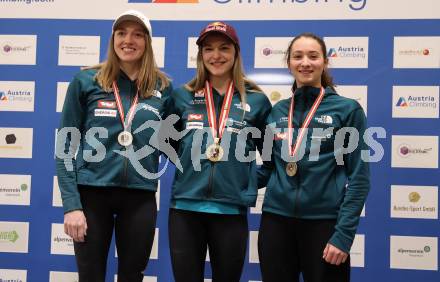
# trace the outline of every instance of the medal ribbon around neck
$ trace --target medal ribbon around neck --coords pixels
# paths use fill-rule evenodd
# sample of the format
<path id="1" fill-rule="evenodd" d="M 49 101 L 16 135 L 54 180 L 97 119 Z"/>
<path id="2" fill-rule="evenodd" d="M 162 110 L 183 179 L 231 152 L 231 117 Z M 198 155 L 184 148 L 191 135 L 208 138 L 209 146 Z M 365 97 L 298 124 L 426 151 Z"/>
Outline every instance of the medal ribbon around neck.
<path id="1" fill-rule="evenodd" d="M 312 118 L 316 112 L 323 98 L 325 92 L 323 87 L 321 87 L 320 94 L 315 100 L 307 116 L 299 130 L 299 133 L 296 140 L 295 144 L 292 149 L 292 143 L 293 129 L 292 122 L 294 111 L 294 100 L 295 92 L 293 92 L 289 109 L 288 118 L 288 138 L 289 156 L 294 157 L 301 143 L 305 133 L 310 123 Z"/>
<path id="2" fill-rule="evenodd" d="M 234 91 L 234 85 L 233 81 L 230 82 L 226 92 L 218 122 L 218 128 L 217 125 L 216 113 L 213 99 L 212 86 L 209 81 L 205 81 L 205 86 L 204 93 L 206 101 L 206 105 L 208 116 L 208 120 L 215 143 L 218 144 L 221 138 L 224 131 L 226 125 L 226 121 L 229 115 L 231 103 Z"/>
<path id="3" fill-rule="evenodd" d="M 119 93 L 119 89 L 115 81 L 113 83 L 113 89 L 117 107 L 123 127 L 123 131 L 127 131 L 127 129 L 130 125 L 133 119 L 135 110 L 134 110 L 138 102 L 139 92 L 139 87 L 138 89 L 129 110 L 127 114 L 127 122 L 125 122 L 125 116 L 124 111 Z"/>

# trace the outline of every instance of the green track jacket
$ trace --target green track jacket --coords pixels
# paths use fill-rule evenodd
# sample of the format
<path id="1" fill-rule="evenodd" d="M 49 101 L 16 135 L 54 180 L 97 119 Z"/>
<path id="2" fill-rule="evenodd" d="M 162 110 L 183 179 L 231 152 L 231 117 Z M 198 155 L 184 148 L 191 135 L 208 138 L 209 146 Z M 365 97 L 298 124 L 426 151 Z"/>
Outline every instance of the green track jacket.
<path id="1" fill-rule="evenodd" d="M 156 191 L 158 182 L 157 178 L 149 178 L 144 176 L 145 171 L 152 173 L 157 172 L 159 160 L 159 151 L 150 146 L 149 153 L 138 161 L 132 160 L 122 155 L 127 149 L 118 143 L 117 137 L 123 128 L 117 108 L 114 94 L 105 92 L 95 81 L 96 70 L 85 70 L 78 73 L 70 84 L 66 96 L 57 138 L 57 154 L 56 165 L 59 185 L 65 212 L 82 209 L 77 185 L 87 185 L 105 188 L 114 187 L 121 187 L 143 189 Z M 135 132 L 145 121 L 155 121 L 159 122 L 163 103 L 161 97 L 169 95 L 172 90 L 171 85 L 160 92 L 156 90 L 156 95 L 145 99 L 139 97 L 138 104 L 139 108 L 134 117 L 131 129 L 133 136 L 133 151 L 137 151 L 148 144 L 155 130 L 151 127 L 136 133 Z M 117 82 L 124 110 L 125 118 L 137 91 L 136 83 L 121 72 Z M 70 133 L 66 135 L 60 134 L 63 130 Z M 103 131 L 104 135 L 94 132 L 96 130 Z M 78 136 L 71 134 L 78 129 Z M 78 150 L 75 159 L 75 150 L 77 146 Z M 136 152 L 133 156 L 139 156 Z"/>
<path id="2" fill-rule="evenodd" d="M 302 143 L 302 157 L 298 162 L 298 171 L 296 175 L 291 177 L 286 174 L 286 160 L 288 155 L 287 136 L 287 119 L 291 98 L 279 102 L 274 106 L 266 122 L 276 128 L 281 129 L 281 133 L 274 133 L 271 161 L 265 161 L 258 173 L 258 187 L 267 187 L 262 210 L 285 216 L 306 219 L 336 219 L 335 232 L 329 242 L 344 251 L 349 252 L 354 238 L 363 206 L 370 188 L 369 173 L 369 165 L 361 159 L 361 151 L 368 149 L 363 137 L 366 127 L 366 118 L 362 108 L 356 101 L 340 96 L 331 89 L 327 88 L 323 99 L 309 126 L 309 130 Z M 295 141 L 300 127 L 319 93 L 319 88 L 306 87 L 296 90 L 293 124 L 294 131 L 292 145 Z M 339 138 L 337 132 L 344 127 L 356 128 L 359 133 L 359 139 L 353 152 L 344 154 L 336 139 L 341 140 L 340 144 L 348 145 L 348 133 L 343 139 Z"/>
<path id="3" fill-rule="evenodd" d="M 176 170 L 175 178 L 172 187 L 172 200 L 185 199 L 205 201 L 206 200 L 232 204 L 245 207 L 255 205 L 257 195 L 256 160 L 237 159 L 236 147 L 246 148 L 243 156 L 248 156 L 249 152 L 262 148 L 262 141 L 265 125 L 265 121 L 271 109 L 270 102 L 264 93 L 247 91 L 246 105 L 244 111 L 242 106 L 239 92 L 235 90 L 232 100 L 229 116 L 222 139 L 222 147 L 226 148 L 225 153 L 226 160 L 213 163 L 204 156 L 206 149 L 213 141 L 209 125 L 204 96 L 187 90 L 183 86 L 173 92 L 166 107 L 168 114 L 177 114 L 180 118 L 176 126 L 178 131 L 187 130 L 186 134 L 177 143 L 176 147 L 183 171 Z M 223 102 L 223 97 L 213 88 L 213 98 L 218 118 Z M 253 127 L 262 132 L 261 138 L 240 133 L 244 133 L 244 129 Z M 245 137 L 239 139 L 239 135 Z"/>

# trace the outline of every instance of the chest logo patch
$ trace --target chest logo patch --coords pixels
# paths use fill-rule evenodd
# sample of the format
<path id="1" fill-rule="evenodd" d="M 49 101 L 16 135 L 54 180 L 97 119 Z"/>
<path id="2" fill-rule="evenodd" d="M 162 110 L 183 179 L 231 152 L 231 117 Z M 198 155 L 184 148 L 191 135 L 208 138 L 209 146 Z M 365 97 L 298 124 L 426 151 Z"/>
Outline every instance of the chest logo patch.
<path id="1" fill-rule="evenodd" d="M 274 137 L 274 140 L 285 140 L 287 137 L 287 133 L 283 132 L 285 133 L 276 133 Z"/>
<path id="2" fill-rule="evenodd" d="M 325 124 L 333 124 L 333 120 L 331 116 L 327 115 L 322 115 L 318 117 L 315 117 L 315 119 L 318 123 Z"/>
<path id="3" fill-rule="evenodd" d="M 116 107 L 116 103 L 115 101 L 111 101 L 99 100 L 98 103 L 98 108 L 111 109 L 115 109 Z"/>
<path id="4" fill-rule="evenodd" d="M 191 129 L 203 129 L 203 124 L 204 126 L 203 122 L 187 122 L 186 125 L 186 129 L 190 130 Z"/>
<path id="5" fill-rule="evenodd" d="M 192 113 L 188 115 L 188 121 L 202 121 L 203 119 L 203 114 L 198 114 Z"/>
<path id="6" fill-rule="evenodd" d="M 243 108 L 242 103 L 237 103 L 233 105 L 238 109 L 243 110 Z M 252 111 L 251 110 L 251 108 L 249 104 L 247 102 L 245 106 L 245 111 L 248 112 Z"/>
<path id="7" fill-rule="evenodd" d="M 194 97 L 199 98 L 204 98 L 204 94 L 203 90 L 199 91 L 194 93 Z"/>
<path id="8" fill-rule="evenodd" d="M 95 109 L 94 112 L 95 117 L 116 117 L 117 115 L 117 110 L 105 109 Z"/>

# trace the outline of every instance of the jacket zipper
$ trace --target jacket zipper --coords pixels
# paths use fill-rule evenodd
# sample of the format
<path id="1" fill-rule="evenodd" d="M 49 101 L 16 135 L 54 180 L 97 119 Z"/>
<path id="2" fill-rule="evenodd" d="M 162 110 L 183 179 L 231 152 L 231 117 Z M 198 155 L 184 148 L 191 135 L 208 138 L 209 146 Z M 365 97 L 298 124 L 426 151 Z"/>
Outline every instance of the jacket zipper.
<path id="1" fill-rule="evenodd" d="M 300 173 L 297 173 L 296 180 L 297 187 L 296 192 L 295 199 L 294 212 L 294 216 L 298 216 L 299 215 L 298 211 L 300 202 L 300 191 L 301 193 L 300 185 L 301 181 L 300 180 Z M 299 120 L 298 127 L 299 125 L 298 129 L 303 123 L 306 110 L 306 105 L 307 107 L 309 103 L 304 103 L 304 109 L 302 113 L 301 119 Z M 304 141 L 307 142 L 307 140 Z M 305 137 L 307 137 L 306 135 Z"/>
<path id="2" fill-rule="evenodd" d="M 124 166 L 123 181 L 124 187 L 128 186 L 128 176 L 127 178 L 128 170 L 128 159 L 126 158 L 124 158 Z M 125 147 L 124 150 L 126 151 Z"/>
<path id="3" fill-rule="evenodd" d="M 209 179 L 208 184 L 208 189 L 206 195 L 206 196 L 209 200 L 212 196 L 213 192 L 213 180 L 215 167 L 215 163 L 211 162 L 211 167 Z"/>
<path id="4" fill-rule="evenodd" d="M 207 191 L 206 196 L 208 199 L 212 198 L 213 192 L 213 182 L 215 167 L 215 163 L 214 163 L 210 161 L 211 169 L 208 183 L 208 187 Z M 218 122 L 220 114 L 221 108 L 222 103 L 223 105 L 223 99 L 220 98 L 216 106 L 216 118 Z M 215 99 L 214 96 L 214 91 L 216 90 L 213 90 L 213 100 Z M 219 122 L 216 123 L 219 124 Z"/>
<path id="5" fill-rule="evenodd" d="M 124 164 L 122 182 L 124 187 L 127 187 L 128 185 L 128 176 L 127 178 L 128 172 L 128 159 L 126 158 L 124 158 Z M 133 90 L 133 86 L 131 81 L 130 84 L 130 95 L 129 102 L 128 111 L 124 111 L 126 112 L 125 118 L 126 117 L 128 116 L 128 112 L 130 110 L 131 104 L 134 99 L 134 95 L 133 98 L 131 94 Z M 126 151 L 127 149 L 126 147 L 122 147 L 122 150 Z M 123 125 L 123 129 L 125 130 L 125 125 Z"/>

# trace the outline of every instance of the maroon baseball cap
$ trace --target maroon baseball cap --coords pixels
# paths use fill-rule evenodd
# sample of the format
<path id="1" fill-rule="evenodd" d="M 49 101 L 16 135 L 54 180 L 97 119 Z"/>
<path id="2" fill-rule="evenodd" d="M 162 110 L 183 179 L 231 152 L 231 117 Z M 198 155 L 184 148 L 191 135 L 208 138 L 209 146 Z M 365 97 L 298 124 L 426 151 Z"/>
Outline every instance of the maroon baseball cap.
<path id="1" fill-rule="evenodd" d="M 213 22 L 209 24 L 201 31 L 199 36 L 196 42 L 196 44 L 200 46 L 204 39 L 210 34 L 215 33 L 219 33 L 223 34 L 233 41 L 232 42 L 238 47 L 239 47 L 239 39 L 234 28 L 230 25 L 227 24 L 223 22 Z"/>

